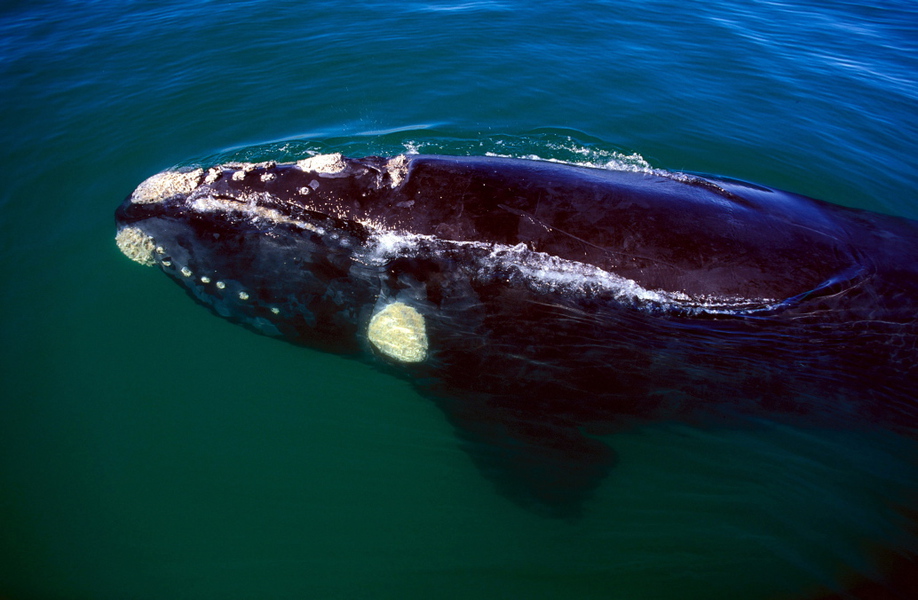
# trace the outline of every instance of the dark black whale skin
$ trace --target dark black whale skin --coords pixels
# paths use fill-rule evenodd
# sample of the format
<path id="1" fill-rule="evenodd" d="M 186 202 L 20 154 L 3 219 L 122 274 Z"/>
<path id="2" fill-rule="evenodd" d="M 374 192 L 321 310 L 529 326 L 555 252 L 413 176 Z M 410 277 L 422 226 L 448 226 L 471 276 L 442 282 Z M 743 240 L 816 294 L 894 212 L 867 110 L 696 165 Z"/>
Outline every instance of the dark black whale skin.
<path id="1" fill-rule="evenodd" d="M 914 390 L 918 368 L 918 225 L 908 220 L 846 208 L 745 182 L 709 177 L 593 169 L 539 161 L 485 157 L 409 156 L 400 163 L 378 157 L 343 159 L 338 172 L 316 172 L 290 164 L 249 165 L 242 178 L 231 176 L 240 166 L 216 166 L 194 191 L 145 205 L 126 200 L 116 213 L 117 224 L 141 229 L 165 249 L 158 266 L 217 314 L 292 342 L 359 357 L 407 377 L 443 408 L 482 471 L 514 500 L 551 515 L 574 515 L 616 460 L 612 451 L 598 436 L 639 420 L 679 419 L 707 425 L 758 418 L 802 420 L 825 426 L 881 426 L 912 431 L 918 421 Z M 375 353 L 365 334 L 374 307 L 397 298 L 424 314 L 430 346 L 427 361 L 401 365 Z M 372 261 L 367 255 L 379 230 L 422 236 Z M 603 273 L 616 275 L 670 298 L 628 296 L 601 284 Z M 228 206 L 238 200 L 239 211 L 195 209 L 195 199 L 218 199 Z M 273 210 L 270 217 L 253 219 L 244 206 Z M 576 273 L 555 277 L 573 264 Z"/>

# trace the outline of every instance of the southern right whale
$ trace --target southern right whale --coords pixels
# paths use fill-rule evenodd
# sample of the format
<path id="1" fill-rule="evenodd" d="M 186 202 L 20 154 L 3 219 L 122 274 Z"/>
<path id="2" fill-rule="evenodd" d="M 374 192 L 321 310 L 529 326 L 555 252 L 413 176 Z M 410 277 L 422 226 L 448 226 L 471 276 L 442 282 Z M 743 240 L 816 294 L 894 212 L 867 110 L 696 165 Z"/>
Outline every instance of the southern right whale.
<path id="1" fill-rule="evenodd" d="M 118 247 L 133 260 L 159 268 L 217 314 L 265 334 L 369 361 L 410 380 L 442 407 L 481 470 L 515 501 L 556 516 L 574 513 L 616 460 L 601 435 L 633 421 L 675 419 L 704 423 L 734 422 L 761 416 L 835 426 L 880 426 L 912 431 L 918 422 L 915 389 L 918 361 L 918 225 L 910 220 L 845 208 L 771 188 L 723 178 L 662 172 L 608 171 L 540 161 L 488 157 L 414 156 L 349 158 L 325 154 L 292 163 L 235 163 L 159 173 L 141 184 L 116 211 Z"/>

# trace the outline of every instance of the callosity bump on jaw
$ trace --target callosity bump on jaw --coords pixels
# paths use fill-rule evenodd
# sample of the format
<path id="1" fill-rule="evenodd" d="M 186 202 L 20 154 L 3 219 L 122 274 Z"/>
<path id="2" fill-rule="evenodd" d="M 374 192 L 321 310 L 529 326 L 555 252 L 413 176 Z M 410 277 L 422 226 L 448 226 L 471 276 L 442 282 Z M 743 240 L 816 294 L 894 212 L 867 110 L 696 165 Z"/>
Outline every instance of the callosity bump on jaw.
<path id="1" fill-rule="evenodd" d="M 373 315 L 368 328 L 368 338 L 375 348 L 384 355 L 397 361 L 405 363 L 416 363 L 425 360 L 428 350 L 428 340 L 423 316 L 414 308 L 401 302 L 394 302 Z"/>
<path id="2" fill-rule="evenodd" d="M 138 228 L 134 227 L 122 227 L 116 234 L 116 244 L 123 254 L 132 260 L 146 266 L 153 266 L 156 262 L 154 256 L 155 248 L 154 239 Z"/>

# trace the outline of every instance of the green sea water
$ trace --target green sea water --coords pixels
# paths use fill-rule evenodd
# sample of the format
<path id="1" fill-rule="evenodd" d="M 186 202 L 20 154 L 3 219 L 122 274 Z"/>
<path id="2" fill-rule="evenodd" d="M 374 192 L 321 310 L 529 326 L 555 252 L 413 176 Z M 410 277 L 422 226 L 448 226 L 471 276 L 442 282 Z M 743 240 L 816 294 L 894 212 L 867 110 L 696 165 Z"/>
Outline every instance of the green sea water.
<path id="1" fill-rule="evenodd" d="M 763 422 L 740 428 L 700 429 L 673 423 L 651 424 L 609 436 L 620 462 L 576 520 L 550 519 L 528 512 L 499 494 L 475 468 L 440 411 L 409 385 L 363 364 L 265 338 L 213 317 L 165 278 L 126 260 L 114 246 L 113 210 L 142 179 L 167 167 L 246 157 L 300 158 L 308 153 L 338 151 L 353 155 L 431 152 L 535 157 L 599 166 L 625 163 L 730 176 L 870 210 L 917 218 L 918 144 L 918 14 L 912 2 L 540 2 L 99 2 L 6 2 L 0 9 L 0 560 L 0 599 L 213 598 L 807 598 L 872 581 L 905 595 L 900 570 L 914 567 L 918 471 L 916 440 L 886 430 L 828 431 Z"/>

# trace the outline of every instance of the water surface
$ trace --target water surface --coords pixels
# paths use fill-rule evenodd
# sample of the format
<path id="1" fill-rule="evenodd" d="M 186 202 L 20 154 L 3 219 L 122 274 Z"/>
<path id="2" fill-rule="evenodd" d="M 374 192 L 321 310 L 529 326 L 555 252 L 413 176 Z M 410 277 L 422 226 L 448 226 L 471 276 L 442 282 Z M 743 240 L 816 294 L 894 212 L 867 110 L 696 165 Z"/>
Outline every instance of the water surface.
<path id="1" fill-rule="evenodd" d="M 703 430 L 667 422 L 612 435 L 620 463 L 577 520 L 547 519 L 523 510 L 495 492 L 462 452 L 441 413 L 407 384 L 355 362 L 275 342 L 211 317 L 173 285 L 124 259 L 113 245 L 112 211 L 140 180 L 171 165 L 213 162 L 231 156 L 298 158 L 311 152 L 386 154 L 409 151 L 537 157 L 597 166 L 640 165 L 731 176 L 851 206 L 915 218 L 918 144 L 918 8 L 904 0 L 873 3 L 732 1 L 564 2 L 308 2 L 49 1 L 7 2 L 0 10 L 0 249 L 0 595 L 12 598 L 352 598 L 357 597 L 804 598 L 839 590 L 863 579 L 902 589 L 891 570 L 915 557 L 916 441 L 887 431 L 824 431 L 763 422 L 754 427 Z"/>

